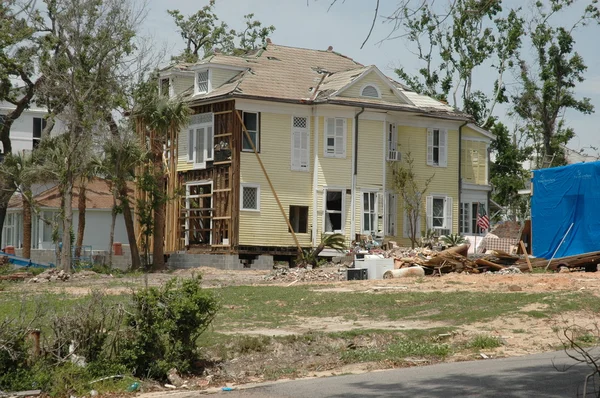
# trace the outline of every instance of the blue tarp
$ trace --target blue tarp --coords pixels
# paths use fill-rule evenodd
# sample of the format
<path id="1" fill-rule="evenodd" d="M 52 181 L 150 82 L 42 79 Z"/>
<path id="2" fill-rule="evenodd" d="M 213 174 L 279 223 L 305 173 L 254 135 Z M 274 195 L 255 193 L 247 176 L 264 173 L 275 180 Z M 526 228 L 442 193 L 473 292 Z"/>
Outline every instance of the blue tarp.
<path id="1" fill-rule="evenodd" d="M 533 180 L 533 194 L 531 202 L 532 224 L 532 246 L 533 256 L 550 259 L 558 247 L 555 258 L 570 256 L 585 253 L 600 251 L 600 161 L 596 162 L 583 163 L 534 171 Z M 566 233 L 567 235 L 561 246 L 560 243 Z"/>

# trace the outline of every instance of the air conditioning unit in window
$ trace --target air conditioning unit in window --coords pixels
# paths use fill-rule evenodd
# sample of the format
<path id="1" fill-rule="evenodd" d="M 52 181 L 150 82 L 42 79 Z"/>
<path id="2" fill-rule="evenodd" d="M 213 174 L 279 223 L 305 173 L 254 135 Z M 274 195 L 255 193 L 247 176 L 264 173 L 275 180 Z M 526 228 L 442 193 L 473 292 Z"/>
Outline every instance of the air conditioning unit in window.
<path id="1" fill-rule="evenodd" d="M 392 150 L 388 151 L 388 161 L 401 161 L 401 152 L 395 150 Z"/>

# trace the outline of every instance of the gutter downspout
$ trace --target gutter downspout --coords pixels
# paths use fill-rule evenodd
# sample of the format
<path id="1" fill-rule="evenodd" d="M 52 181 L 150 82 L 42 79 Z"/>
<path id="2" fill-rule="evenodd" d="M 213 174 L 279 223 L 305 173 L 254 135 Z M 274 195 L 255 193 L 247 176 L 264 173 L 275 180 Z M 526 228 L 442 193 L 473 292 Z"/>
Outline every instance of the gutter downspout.
<path id="1" fill-rule="evenodd" d="M 353 143 L 352 168 L 352 176 L 351 199 L 351 226 L 350 241 L 354 241 L 356 234 L 356 186 L 357 182 L 358 160 L 358 139 L 359 117 L 365 110 L 363 106 L 360 111 L 355 115 L 354 120 L 354 135 L 352 145 Z"/>
<path id="2" fill-rule="evenodd" d="M 460 234 L 461 215 L 462 205 L 462 146 L 462 131 L 463 127 L 467 125 L 469 121 L 465 121 L 464 123 L 459 126 L 459 138 L 458 157 L 458 161 L 459 165 L 458 170 L 458 228 L 458 233 Z"/>
<path id="3" fill-rule="evenodd" d="M 313 133 L 313 153 L 314 159 L 312 171 L 313 173 L 313 199 L 311 240 L 313 248 L 317 246 L 318 226 L 318 208 L 317 210 L 318 202 L 318 175 L 319 159 L 318 155 L 319 129 L 319 118 L 317 114 L 316 108 L 313 104 L 312 109 Z"/>

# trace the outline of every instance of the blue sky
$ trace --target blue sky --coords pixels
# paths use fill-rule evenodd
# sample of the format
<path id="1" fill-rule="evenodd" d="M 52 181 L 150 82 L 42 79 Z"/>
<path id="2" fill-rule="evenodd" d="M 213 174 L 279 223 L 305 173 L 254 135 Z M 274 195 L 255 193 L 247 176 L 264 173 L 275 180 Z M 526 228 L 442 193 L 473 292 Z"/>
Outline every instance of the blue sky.
<path id="1" fill-rule="evenodd" d="M 277 44 L 326 50 L 331 45 L 337 51 L 366 65 L 375 64 L 387 75 L 396 77 L 393 69 L 401 64 L 407 71 L 415 73 L 420 64 L 402 39 L 389 40 L 378 43 L 390 33 L 391 26 L 378 21 L 369 42 L 360 50 L 361 45 L 368 34 L 376 0 L 340 0 L 328 11 L 331 0 L 217 0 L 215 10 L 220 19 L 227 22 L 232 28 L 241 28 L 244 14 L 252 13 L 265 25 L 274 25 L 277 29 L 271 36 L 272 41 Z M 600 27 L 596 25 L 576 33 L 577 49 L 583 57 L 587 66 L 586 81 L 577 88 L 576 92 L 579 97 L 590 97 L 596 108 L 596 114 L 582 115 L 576 112 L 566 114 L 568 125 L 573 127 L 578 135 L 568 145 L 574 149 L 592 146 L 600 148 L 600 54 L 596 40 L 600 34 Z M 209 0 L 147 0 L 148 15 L 141 29 L 141 34 L 151 36 L 154 40 L 167 48 L 168 55 L 178 53 L 184 46 L 172 18 L 167 13 L 167 9 L 178 9 L 185 15 L 190 15 L 206 4 Z M 391 0 L 381 0 L 380 15 L 389 15 L 398 2 Z M 486 83 L 496 78 L 493 74 L 483 70 L 476 75 L 475 90 L 480 82 Z M 497 108 L 495 114 L 510 124 L 503 108 Z M 510 75 L 506 77 L 508 84 L 512 79 Z M 574 15 L 566 14 L 566 19 Z"/>

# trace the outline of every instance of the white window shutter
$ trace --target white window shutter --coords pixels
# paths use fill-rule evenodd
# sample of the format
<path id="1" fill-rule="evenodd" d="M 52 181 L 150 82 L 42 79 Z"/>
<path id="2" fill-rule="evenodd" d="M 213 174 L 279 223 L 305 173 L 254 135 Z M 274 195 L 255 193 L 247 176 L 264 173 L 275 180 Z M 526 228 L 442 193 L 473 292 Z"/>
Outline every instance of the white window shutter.
<path id="1" fill-rule="evenodd" d="M 191 162 L 194 160 L 194 131 L 195 130 L 191 129 L 188 132 L 188 161 Z"/>
<path id="2" fill-rule="evenodd" d="M 453 198 L 451 197 L 446 197 L 445 200 L 445 228 L 451 231 L 449 232 L 452 233 L 452 222 L 453 202 Z"/>
<path id="3" fill-rule="evenodd" d="M 346 130 L 346 119 L 336 119 L 335 134 L 335 155 L 338 157 L 345 157 L 345 152 Z"/>
<path id="4" fill-rule="evenodd" d="M 205 160 L 205 128 L 204 127 L 196 129 L 196 154 L 195 163 L 199 164 L 204 162 Z"/>
<path id="5" fill-rule="evenodd" d="M 300 169 L 304 170 L 308 170 L 309 160 L 309 134 L 307 130 L 303 130 L 305 131 L 300 132 Z"/>
<path id="6" fill-rule="evenodd" d="M 382 216 L 384 213 L 384 197 L 383 193 L 379 192 L 376 194 L 377 200 L 377 212 L 378 216 Z"/>
<path id="7" fill-rule="evenodd" d="M 325 155 L 330 154 L 335 154 L 335 148 L 329 146 L 329 139 L 331 138 L 335 138 L 335 118 L 327 118 L 326 121 L 325 147 Z"/>
<path id="8" fill-rule="evenodd" d="M 398 203 L 397 198 L 399 197 L 395 194 L 391 194 L 390 197 L 391 204 L 388 206 L 391 208 L 390 223 L 391 225 L 388 227 L 390 232 L 392 236 L 396 236 L 397 234 L 397 207 Z"/>
<path id="9" fill-rule="evenodd" d="M 447 141 L 448 143 L 447 134 L 447 130 L 440 130 L 439 137 L 439 166 L 442 167 L 447 167 L 447 152 L 448 154 L 447 146 L 448 148 Z"/>
<path id="10" fill-rule="evenodd" d="M 209 160 L 213 160 L 213 153 L 214 137 L 213 130 L 212 126 L 208 126 L 206 136 L 207 144 L 206 146 L 207 154 L 206 158 Z"/>
<path id="11" fill-rule="evenodd" d="M 433 228 L 433 196 L 427 196 L 426 199 L 426 215 L 427 229 L 430 230 Z"/>
<path id="12" fill-rule="evenodd" d="M 297 170 L 300 168 L 301 148 L 301 135 L 299 131 L 293 131 L 292 134 L 292 161 L 291 163 L 292 169 Z"/>
<path id="13" fill-rule="evenodd" d="M 427 133 L 427 165 L 433 166 L 433 130 L 428 128 Z"/>

